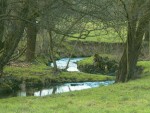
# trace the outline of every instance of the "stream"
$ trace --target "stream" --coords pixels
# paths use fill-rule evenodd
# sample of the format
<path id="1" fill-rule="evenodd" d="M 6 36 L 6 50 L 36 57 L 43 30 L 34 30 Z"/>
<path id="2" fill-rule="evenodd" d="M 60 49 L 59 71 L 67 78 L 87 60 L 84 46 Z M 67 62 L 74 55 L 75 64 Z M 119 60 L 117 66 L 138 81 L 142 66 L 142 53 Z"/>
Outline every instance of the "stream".
<path id="1" fill-rule="evenodd" d="M 67 71 L 80 71 L 77 69 L 77 65 L 76 62 L 77 62 L 84 59 L 85 58 L 71 58 L 68 66 Z M 56 61 L 58 68 L 63 69 L 65 69 L 66 66 L 69 59 L 70 58 L 63 58 L 61 59 Z M 53 63 L 51 63 L 52 68 L 53 67 Z"/>
<path id="2" fill-rule="evenodd" d="M 94 88 L 102 86 L 106 86 L 110 85 L 114 83 L 114 81 L 103 81 L 101 82 L 87 82 L 71 83 L 55 84 L 53 84 L 53 85 L 42 88 L 28 88 L 20 90 L 14 90 L 13 93 L 0 95 L 0 98 L 16 97 L 19 96 L 23 97 L 26 96 L 24 97 L 29 96 L 38 96 L 43 97 L 41 96 L 46 96 L 54 94 L 59 94 L 61 93 L 74 91 L 87 89 L 92 88 Z"/>
<path id="3" fill-rule="evenodd" d="M 103 86 L 107 86 L 112 84 L 115 82 L 113 81 L 102 81 L 100 82 L 87 82 L 71 83 L 65 83 L 57 84 L 53 84 L 49 86 L 40 88 L 39 87 L 35 88 L 31 87 L 32 88 L 26 88 L 19 90 L 14 90 L 13 93 L 4 94 L 0 95 L 0 98 L 16 97 L 19 96 L 46 96 L 54 94 L 58 94 L 61 93 L 74 91 L 87 89 L 92 88 Z M 77 66 L 76 62 L 81 60 L 85 58 L 71 58 L 69 64 L 67 71 L 77 71 L 79 72 L 78 68 L 77 70 Z M 62 59 L 61 59 L 56 62 L 58 66 L 58 68 L 63 69 L 65 68 L 69 59 L 70 58 L 64 58 Z M 52 66 L 53 66 L 52 62 L 51 65 Z"/>

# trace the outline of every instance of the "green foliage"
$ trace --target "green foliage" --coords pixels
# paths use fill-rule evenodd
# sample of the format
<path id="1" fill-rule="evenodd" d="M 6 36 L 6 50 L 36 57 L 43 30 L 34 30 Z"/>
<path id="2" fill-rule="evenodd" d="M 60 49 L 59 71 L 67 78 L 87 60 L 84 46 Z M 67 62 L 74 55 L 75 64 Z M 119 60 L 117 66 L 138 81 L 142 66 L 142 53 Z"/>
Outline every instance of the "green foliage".
<path id="1" fill-rule="evenodd" d="M 95 54 L 94 56 L 90 57 L 78 62 L 78 66 L 79 70 L 83 71 L 81 72 L 92 73 L 97 73 L 106 74 L 115 75 L 115 71 L 117 70 L 118 64 L 115 59 L 116 59 L 116 56 L 114 55 L 100 54 L 101 55 Z"/>
<path id="2" fill-rule="evenodd" d="M 87 58 L 86 58 L 78 62 L 78 65 L 84 65 L 89 64 L 93 64 L 93 60 L 94 56 L 92 56 Z M 119 61 L 118 57 L 116 55 L 104 54 L 98 54 L 102 57 L 108 57 L 110 59 L 114 60 Z"/>
<path id="3" fill-rule="evenodd" d="M 61 94 L 53 95 L 45 97 L 18 97 L 6 99 L 1 99 L 0 102 L 0 111 L 3 113 L 23 113 L 21 112 L 28 113 L 56 113 L 54 112 L 63 113 L 149 113 L 150 111 L 149 107 L 150 103 L 149 104 L 150 98 L 149 84 L 150 82 L 150 62 L 144 62 L 139 62 L 138 65 L 141 65 L 145 67 L 144 72 L 142 75 L 143 77 L 139 79 L 132 81 L 127 82 L 129 83 L 120 83 L 105 87 L 105 86 L 97 88 L 89 89 L 87 90 L 77 91 Z"/>
<path id="4" fill-rule="evenodd" d="M 102 57 L 97 54 L 95 54 L 94 57 L 93 62 L 93 66 L 96 68 L 93 70 L 95 74 L 96 71 L 96 73 L 109 74 L 115 74 L 116 70 L 117 72 L 118 67 L 118 63 L 114 60 L 112 60 L 107 57 Z"/>

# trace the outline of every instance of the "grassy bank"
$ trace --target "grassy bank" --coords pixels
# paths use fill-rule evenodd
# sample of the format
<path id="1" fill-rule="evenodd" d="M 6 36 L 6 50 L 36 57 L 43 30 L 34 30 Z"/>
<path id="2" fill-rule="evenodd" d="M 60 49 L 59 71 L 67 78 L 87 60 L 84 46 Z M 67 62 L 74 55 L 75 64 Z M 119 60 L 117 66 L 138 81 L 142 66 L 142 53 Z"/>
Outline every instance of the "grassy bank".
<path id="1" fill-rule="evenodd" d="M 52 72 L 52 68 L 43 64 L 34 64 L 22 63 L 18 63 L 16 64 L 12 64 L 11 66 L 7 66 L 4 70 L 5 75 L 0 80 L 1 80 L 0 85 L 0 90 L 3 89 L 11 89 L 19 86 L 17 85 L 21 84 L 24 80 L 27 86 L 43 86 L 48 85 L 52 83 L 58 83 L 75 82 L 93 81 L 98 81 L 113 80 L 114 78 L 110 76 L 101 75 L 93 74 L 88 74 L 80 72 L 59 72 L 61 73 L 57 75 L 53 75 Z M 3 83 L 2 81 L 3 79 Z"/>
<path id="2" fill-rule="evenodd" d="M 92 65 L 93 63 L 94 56 L 92 56 L 87 58 L 86 58 L 78 62 L 78 65 Z M 119 61 L 120 58 L 117 58 L 121 56 L 107 54 L 99 54 L 99 56 L 103 57 L 107 57 L 112 60 Z"/>
<path id="3" fill-rule="evenodd" d="M 6 99 L 1 99 L 0 102 L 0 111 L 3 113 L 149 113 L 150 111 L 150 90 L 149 92 L 150 86 L 150 62 L 139 62 L 139 65 L 143 65 L 145 69 L 142 75 L 142 78 L 134 80 L 135 81 L 130 81 L 127 83 L 121 84 L 115 84 L 110 86 L 90 89 L 86 90 L 78 91 L 55 95 L 44 97 L 18 97 Z"/>
<path id="4" fill-rule="evenodd" d="M 81 71 L 86 73 L 97 74 L 102 73 L 100 74 L 112 75 L 112 76 L 116 75 L 116 73 L 118 66 L 118 60 L 120 59 L 119 56 L 115 55 L 103 54 L 98 54 L 100 55 L 95 54 L 94 56 L 88 58 L 84 58 L 86 59 L 80 61 L 76 64 L 78 64 L 78 69 Z"/>
<path id="5" fill-rule="evenodd" d="M 44 64 L 39 64 L 33 65 L 35 64 L 31 65 L 30 65 L 26 67 L 20 67 L 8 66 L 5 68 L 5 72 L 10 74 L 15 77 L 21 78 L 25 80 L 26 79 L 32 78 L 33 79 L 41 80 L 46 79 L 50 79 L 50 81 L 57 83 L 68 82 L 72 82 L 89 81 L 97 81 L 110 80 L 114 79 L 110 76 L 100 75 L 94 74 L 90 74 L 79 72 L 61 72 L 60 75 L 55 75 L 57 76 L 52 75 L 52 71 L 51 67 L 47 66 Z"/>

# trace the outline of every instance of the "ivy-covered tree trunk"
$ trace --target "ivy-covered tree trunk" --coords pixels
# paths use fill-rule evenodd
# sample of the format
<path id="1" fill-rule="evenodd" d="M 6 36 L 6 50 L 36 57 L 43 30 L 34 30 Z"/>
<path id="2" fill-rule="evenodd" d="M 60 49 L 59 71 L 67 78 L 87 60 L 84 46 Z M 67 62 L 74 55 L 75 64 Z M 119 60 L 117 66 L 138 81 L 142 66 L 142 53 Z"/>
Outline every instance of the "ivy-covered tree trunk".
<path id="1" fill-rule="evenodd" d="M 36 21 L 34 17 L 31 21 L 33 23 L 35 24 L 33 24 L 29 23 L 27 26 L 27 45 L 26 56 L 26 60 L 27 62 L 31 62 L 35 60 L 35 54 L 36 40 L 37 31 L 36 26 Z"/>
<path id="2" fill-rule="evenodd" d="M 14 15 L 14 18 L 17 17 L 22 18 L 23 19 L 13 19 L 11 21 L 11 17 L 9 21 L 7 21 L 7 37 L 5 38 L 4 49 L 4 50 L 0 57 L 0 76 L 2 75 L 4 66 L 8 63 L 16 48 L 17 47 L 20 40 L 23 34 L 26 22 L 24 21 L 26 20 L 21 20 L 24 19 L 28 18 L 27 17 L 28 9 L 28 5 L 26 4 L 28 4 L 27 0 L 25 0 L 22 5 L 22 6 L 21 10 L 16 12 L 16 10 L 14 10 L 12 11 L 12 15 Z"/>

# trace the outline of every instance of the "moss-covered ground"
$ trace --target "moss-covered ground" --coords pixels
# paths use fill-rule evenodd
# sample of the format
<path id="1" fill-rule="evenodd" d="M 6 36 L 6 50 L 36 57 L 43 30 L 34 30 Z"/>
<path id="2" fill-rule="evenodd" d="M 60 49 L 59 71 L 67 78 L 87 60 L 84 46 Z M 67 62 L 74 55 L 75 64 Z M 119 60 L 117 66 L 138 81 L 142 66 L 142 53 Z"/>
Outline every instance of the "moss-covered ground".
<path id="1" fill-rule="evenodd" d="M 78 69 L 82 71 L 82 72 L 96 74 L 102 73 L 100 74 L 110 75 L 112 76 L 116 75 L 117 70 L 118 66 L 118 63 L 120 58 L 119 57 L 121 56 L 106 54 L 95 54 L 94 56 L 88 57 L 78 62 L 77 61 L 78 67 Z"/>
<path id="2" fill-rule="evenodd" d="M 21 83 L 25 82 L 27 87 L 41 87 L 49 85 L 55 83 L 59 83 L 76 82 L 84 82 L 91 81 L 89 82 L 96 81 L 100 81 L 113 80 L 116 78 L 114 77 L 98 74 L 89 74 L 81 72 L 71 72 L 61 71 L 55 75 L 54 75 L 51 67 L 46 65 L 42 63 L 30 63 L 21 62 L 17 63 L 13 63 L 10 65 L 5 67 L 4 72 L 5 73 L 0 80 L 0 94 L 5 93 L 3 92 L 13 91 L 14 87 L 16 90 L 16 88 L 18 89 Z"/>
<path id="3" fill-rule="evenodd" d="M 100 81 L 107 80 L 111 80 L 115 79 L 113 77 L 104 75 L 90 74 L 79 72 L 63 72 L 63 70 L 60 74 L 56 75 L 53 75 L 52 72 L 52 68 L 43 64 L 39 63 L 41 64 L 32 64 L 25 66 L 7 66 L 4 71 L 6 73 L 10 73 L 8 74 L 19 79 L 25 80 L 29 79 L 27 80 L 35 80 L 32 82 L 41 82 L 39 81 L 43 82 L 47 80 L 48 80 L 53 83 L 57 83 L 72 82 L 90 81 Z"/>
<path id="4" fill-rule="evenodd" d="M 150 65 L 150 61 L 139 62 L 138 65 L 140 65 L 144 66 L 144 70 L 141 76 L 141 78 L 134 80 L 132 80 L 126 83 L 120 83 L 108 86 L 104 86 L 102 87 L 85 90 L 66 93 L 54 95 L 43 97 L 17 97 L 4 99 L 0 99 L 0 112 L 3 113 L 150 113 Z"/>

